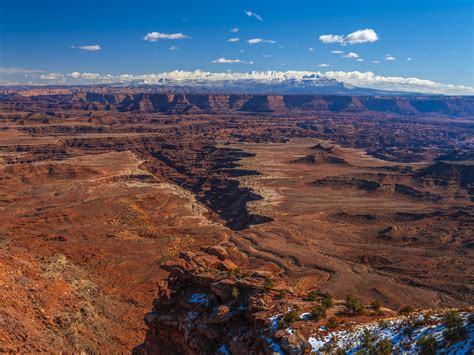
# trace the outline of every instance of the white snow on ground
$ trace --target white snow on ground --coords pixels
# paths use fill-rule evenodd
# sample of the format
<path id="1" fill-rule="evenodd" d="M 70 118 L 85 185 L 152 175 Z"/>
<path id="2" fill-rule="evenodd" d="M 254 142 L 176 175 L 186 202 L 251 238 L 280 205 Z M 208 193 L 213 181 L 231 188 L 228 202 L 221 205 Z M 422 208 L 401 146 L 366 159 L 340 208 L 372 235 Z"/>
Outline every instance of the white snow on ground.
<path id="1" fill-rule="evenodd" d="M 377 322 L 360 325 L 350 330 L 335 331 L 320 337 L 316 336 L 310 337 L 308 340 L 312 347 L 313 352 L 319 353 L 327 342 L 333 341 L 336 346 L 345 350 L 347 354 L 355 354 L 360 348 L 362 335 L 365 329 L 370 330 L 373 335 L 378 339 L 382 339 L 387 338 L 391 340 L 394 348 L 406 353 L 416 353 L 417 349 L 416 344 L 419 338 L 425 335 L 431 335 L 441 344 L 443 340 L 444 325 L 439 322 L 442 317 L 436 316 L 431 318 L 437 321 L 437 324 L 417 327 L 413 327 L 411 340 L 406 332 L 407 326 L 406 322 L 407 318 L 401 318 L 386 321 L 386 326 L 382 326 Z M 468 313 L 460 313 L 468 332 L 468 338 L 462 341 L 445 350 L 447 354 L 474 354 L 474 324 L 468 324 Z M 424 318 L 422 315 L 418 317 L 420 321 Z M 409 347 L 404 349 L 402 345 Z"/>
<path id="2" fill-rule="evenodd" d="M 193 303 L 202 304 L 207 305 L 209 300 L 208 301 L 208 297 L 206 294 L 194 293 L 196 294 L 192 294 L 191 296 L 188 300 L 188 302 Z"/>
<path id="3" fill-rule="evenodd" d="M 302 313 L 299 317 L 299 319 L 304 320 L 310 320 L 311 318 L 311 313 L 309 312 L 306 312 Z"/>
<path id="4" fill-rule="evenodd" d="M 278 324 L 281 314 L 277 314 L 267 319 L 271 322 L 271 329 L 272 333 L 274 333 L 276 332 L 278 328 Z"/>

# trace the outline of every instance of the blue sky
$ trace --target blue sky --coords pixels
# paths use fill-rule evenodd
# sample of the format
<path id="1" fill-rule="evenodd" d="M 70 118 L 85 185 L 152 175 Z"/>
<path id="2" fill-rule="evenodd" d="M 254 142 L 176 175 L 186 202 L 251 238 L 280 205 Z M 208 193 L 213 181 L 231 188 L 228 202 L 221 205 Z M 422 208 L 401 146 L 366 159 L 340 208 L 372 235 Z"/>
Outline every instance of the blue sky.
<path id="1" fill-rule="evenodd" d="M 460 0 L 361 0 L 301 1 L 265 0 L 243 1 L 222 0 L 190 1 L 97 0 L 93 1 L 39 0 L 1 0 L 0 8 L 0 82 L 54 82 L 40 78 L 40 72 L 66 75 L 73 72 L 111 74 L 111 75 L 156 73 L 175 70 L 222 72 L 229 70 L 240 72 L 271 70 L 281 71 L 294 70 L 316 71 L 371 72 L 381 76 L 422 78 L 441 83 L 474 87 L 473 60 L 474 0 Z M 339 42 L 325 43 L 319 37 L 323 35 L 347 36 L 357 30 L 373 30 L 375 37 L 368 32 L 362 32 L 362 43 L 351 44 L 351 40 L 338 39 Z M 169 36 L 175 34 L 174 39 L 145 40 L 146 35 L 154 32 Z M 253 45 L 248 43 L 249 38 L 265 40 Z M 239 42 L 228 42 L 228 38 L 239 38 Z M 235 27 L 239 28 L 239 32 L 230 32 Z M 257 14 L 248 16 L 247 11 Z M 344 51 L 339 54 L 330 51 Z"/>

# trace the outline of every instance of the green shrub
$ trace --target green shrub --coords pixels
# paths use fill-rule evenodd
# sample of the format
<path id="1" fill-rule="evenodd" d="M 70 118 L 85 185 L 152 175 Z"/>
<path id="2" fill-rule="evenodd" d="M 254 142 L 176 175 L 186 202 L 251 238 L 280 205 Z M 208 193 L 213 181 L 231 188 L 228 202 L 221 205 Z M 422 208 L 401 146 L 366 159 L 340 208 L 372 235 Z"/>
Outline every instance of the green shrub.
<path id="1" fill-rule="evenodd" d="M 326 316 L 326 308 L 323 307 L 319 305 L 317 305 L 312 309 L 311 314 L 312 318 L 317 321 L 318 321 L 325 318 Z"/>
<path id="2" fill-rule="evenodd" d="M 414 308 L 412 306 L 408 305 L 402 307 L 399 312 L 401 315 L 408 316 L 412 313 L 414 312 Z"/>
<path id="3" fill-rule="evenodd" d="M 268 276 L 264 279 L 263 286 L 266 291 L 267 291 L 271 290 L 274 286 L 274 281 Z"/>
<path id="4" fill-rule="evenodd" d="M 340 322 L 338 321 L 336 317 L 330 317 L 328 320 L 327 324 L 327 328 L 330 329 L 334 329 L 338 326 Z"/>
<path id="5" fill-rule="evenodd" d="M 291 309 L 283 318 L 283 322 L 286 324 L 290 324 L 294 322 L 299 320 L 299 316 L 298 312 L 300 311 L 300 307 L 296 305 L 294 305 Z"/>
<path id="6" fill-rule="evenodd" d="M 446 345 L 448 347 L 461 340 L 465 338 L 467 334 L 467 330 L 464 326 L 460 326 L 460 327 L 449 328 L 444 331 L 443 334 Z"/>
<path id="7" fill-rule="evenodd" d="M 325 308 L 328 309 L 332 308 L 334 304 L 332 296 L 329 294 L 325 294 L 322 299 L 321 301 L 321 305 Z"/>
<path id="8" fill-rule="evenodd" d="M 380 301 L 376 300 L 375 300 L 371 302 L 371 308 L 375 311 L 379 311 L 382 305 Z"/>
<path id="9" fill-rule="evenodd" d="M 317 293 L 314 291 L 310 291 L 308 294 L 306 299 L 313 302 L 317 300 Z"/>
<path id="10" fill-rule="evenodd" d="M 375 347 L 375 354 L 382 355 L 388 355 L 392 354 L 393 345 L 390 339 L 386 338 L 384 338 L 377 343 Z"/>
<path id="11" fill-rule="evenodd" d="M 356 315 L 360 315 L 364 313 L 364 307 L 359 299 L 352 295 L 353 294 L 349 294 L 346 296 L 345 305 L 346 307 L 351 314 L 355 316 Z"/>
<path id="12" fill-rule="evenodd" d="M 291 309 L 286 315 L 285 313 L 284 321 L 285 319 L 285 323 L 289 324 L 295 322 L 299 319 L 298 312 L 296 309 Z"/>
<path id="13" fill-rule="evenodd" d="M 417 342 L 418 351 L 420 355 L 435 355 L 438 347 L 436 340 L 433 336 L 429 335 L 425 335 L 421 337 L 420 337 L 418 341 Z"/>
<path id="14" fill-rule="evenodd" d="M 446 345 L 448 347 L 460 340 L 464 339 L 467 334 L 467 330 L 464 326 L 464 322 L 460 316 L 458 311 L 451 311 L 446 313 L 443 319 L 443 323 L 446 328 L 443 334 Z"/>
<path id="15" fill-rule="evenodd" d="M 368 354 L 366 353 L 372 354 L 374 350 L 375 337 L 369 329 L 364 329 L 361 339 L 361 350 L 364 350 L 363 354 Z"/>
<path id="16" fill-rule="evenodd" d="M 463 321 L 461 317 L 460 316 L 458 311 L 449 311 L 444 315 L 443 319 L 443 323 L 445 327 L 449 328 L 453 328 L 463 326 Z"/>

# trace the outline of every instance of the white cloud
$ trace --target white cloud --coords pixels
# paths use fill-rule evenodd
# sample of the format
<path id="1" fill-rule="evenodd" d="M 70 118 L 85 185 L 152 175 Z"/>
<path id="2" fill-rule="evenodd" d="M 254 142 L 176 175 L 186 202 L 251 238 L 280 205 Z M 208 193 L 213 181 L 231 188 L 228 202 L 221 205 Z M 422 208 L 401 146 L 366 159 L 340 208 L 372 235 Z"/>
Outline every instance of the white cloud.
<path id="1" fill-rule="evenodd" d="M 260 21 L 263 21 L 263 18 L 259 15 L 251 11 L 247 10 L 246 12 L 245 10 L 245 14 L 249 17 L 253 17 Z"/>
<path id="2" fill-rule="evenodd" d="M 331 34 L 321 35 L 319 38 L 320 41 L 324 43 L 338 43 L 342 45 L 351 44 L 357 44 L 374 42 L 378 40 L 379 38 L 375 31 L 372 29 L 365 29 L 361 30 L 358 30 L 347 35 L 346 36 L 342 35 L 337 35 Z"/>
<path id="3" fill-rule="evenodd" d="M 410 92 L 416 92 L 436 94 L 450 94 L 455 95 L 459 94 L 464 95 L 474 95 L 474 87 L 458 85 L 446 84 L 434 82 L 430 80 L 422 79 L 411 77 L 394 77 L 377 75 L 372 72 L 362 72 L 356 71 L 350 72 L 336 71 L 334 72 L 326 72 L 325 76 L 329 78 L 335 79 L 351 85 L 386 90 Z"/>
<path id="4" fill-rule="evenodd" d="M 394 56 L 388 55 L 386 57 L 385 55 L 385 60 L 388 61 L 395 61 L 396 59 Z"/>
<path id="5" fill-rule="evenodd" d="M 175 46 L 171 46 L 170 48 L 169 46 L 169 50 L 170 50 L 174 51 L 178 49 L 179 48 Z"/>
<path id="6" fill-rule="evenodd" d="M 375 42 L 379 39 L 377 34 L 376 33 L 373 29 L 366 29 L 362 30 L 359 30 L 352 33 L 348 35 L 344 38 L 344 43 L 353 44 L 358 44 L 362 43 Z"/>
<path id="7" fill-rule="evenodd" d="M 277 42 L 273 40 L 268 40 L 260 38 L 252 38 L 254 39 L 249 39 L 247 42 L 252 45 L 260 43 L 268 43 L 273 44 Z"/>
<path id="8" fill-rule="evenodd" d="M 190 38 L 192 38 L 182 33 L 175 33 L 169 34 L 157 32 L 151 32 L 147 34 L 146 34 L 143 39 L 147 41 L 155 42 L 161 39 L 174 40 L 185 39 Z"/>
<path id="9" fill-rule="evenodd" d="M 378 60 L 375 60 L 371 62 L 375 64 L 379 64 L 382 63 Z"/>
<path id="10" fill-rule="evenodd" d="M 233 37 L 235 38 L 230 38 L 226 41 L 229 42 L 236 42 L 240 41 L 240 38 L 239 38 Z"/>
<path id="11" fill-rule="evenodd" d="M 97 73 L 86 73 L 88 72 L 83 73 L 75 71 L 76 72 L 69 73 L 68 76 L 69 76 L 76 79 L 87 79 L 89 80 L 93 79 L 97 79 L 101 78 L 101 75 Z"/>
<path id="12" fill-rule="evenodd" d="M 344 55 L 343 56 L 343 57 L 352 59 L 356 59 L 360 57 L 359 56 L 357 53 L 353 52 L 350 52 Z"/>
<path id="13" fill-rule="evenodd" d="M 308 48 L 309 53 L 310 52 L 313 52 L 315 50 L 313 49 L 315 48 L 312 47 Z"/>
<path id="14" fill-rule="evenodd" d="M 40 75 L 40 79 L 45 80 L 53 80 L 55 81 L 64 80 L 64 74 L 58 73 L 46 73 L 48 74 L 44 74 Z"/>
<path id="15" fill-rule="evenodd" d="M 213 63 L 218 64 L 231 64 L 235 63 L 246 64 L 254 64 L 254 62 L 252 61 L 245 61 L 238 59 L 226 59 L 225 57 L 221 57 L 213 61 Z"/>
<path id="16" fill-rule="evenodd" d="M 386 90 L 439 94 L 462 95 L 474 95 L 474 87 L 440 83 L 429 80 L 411 77 L 394 77 L 377 75 L 370 71 L 366 72 L 352 71 L 353 72 L 335 71 L 322 72 L 316 71 L 264 71 L 260 72 L 254 71 L 246 73 L 238 72 L 226 72 L 214 73 L 198 70 L 190 72 L 177 70 L 172 72 L 154 73 L 137 75 L 133 74 L 125 74 L 117 75 L 73 72 L 68 74 L 55 74 L 57 79 L 49 79 L 54 83 L 65 84 L 83 83 L 85 80 L 88 84 L 103 83 L 126 83 L 137 80 L 142 81 L 146 84 L 165 85 L 171 83 L 184 83 L 189 80 L 217 82 L 227 80 L 231 80 L 282 81 L 293 79 L 301 79 L 313 75 L 317 75 L 324 78 L 333 79 L 355 86 Z"/>
<path id="17" fill-rule="evenodd" d="M 29 69 L 27 69 L 19 67 L 0 67 L 0 74 L 5 75 L 25 74 L 36 73 L 40 73 L 44 72 L 43 70 Z"/>
<path id="18" fill-rule="evenodd" d="M 340 43 L 342 44 L 344 40 L 344 37 L 339 35 L 335 35 L 329 34 L 327 35 L 321 35 L 319 38 L 320 41 L 324 43 Z"/>
<path id="19" fill-rule="evenodd" d="M 72 48 L 76 48 L 87 51 L 97 51 L 101 50 L 101 47 L 98 45 L 82 45 L 80 46 L 72 46 Z"/>
<path id="20" fill-rule="evenodd" d="M 240 30 L 240 28 L 236 27 L 234 27 L 229 31 L 233 33 L 238 33 Z"/>
<path id="21" fill-rule="evenodd" d="M 329 53 L 336 54 L 344 54 L 344 51 L 338 50 L 333 50 Z"/>
<path id="22" fill-rule="evenodd" d="M 356 61 L 360 62 L 364 62 L 364 59 L 362 58 L 357 58 Z"/>
<path id="23" fill-rule="evenodd" d="M 412 59 L 411 57 L 410 57 L 409 57 L 406 59 L 408 62 L 413 60 Z"/>
<path id="24" fill-rule="evenodd" d="M 329 64 L 321 63 L 323 64 L 318 64 L 317 67 L 330 67 L 330 65 Z"/>

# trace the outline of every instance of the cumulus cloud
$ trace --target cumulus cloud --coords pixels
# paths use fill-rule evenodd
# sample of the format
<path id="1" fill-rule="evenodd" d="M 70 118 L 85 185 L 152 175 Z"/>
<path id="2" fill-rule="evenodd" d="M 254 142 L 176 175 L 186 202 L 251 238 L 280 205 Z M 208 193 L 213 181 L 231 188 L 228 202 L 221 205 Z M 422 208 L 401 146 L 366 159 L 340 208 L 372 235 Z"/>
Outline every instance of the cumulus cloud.
<path id="1" fill-rule="evenodd" d="M 268 43 L 273 44 L 277 42 L 273 40 L 269 40 L 260 38 L 251 38 L 253 39 L 249 39 L 247 42 L 252 45 L 262 43 Z"/>
<path id="2" fill-rule="evenodd" d="M 46 73 L 48 74 L 44 74 L 40 75 L 40 79 L 45 80 L 51 80 L 55 81 L 64 80 L 64 74 L 58 73 Z"/>
<path id="3" fill-rule="evenodd" d="M 365 61 L 364 60 L 363 58 L 357 58 L 356 61 L 361 62 Z"/>
<path id="4" fill-rule="evenodd" d="M 190 38 L 192 38 L 182 33 L 174 33 L 170 34 L 157 32 L 151 32 L 147 34 L 146 34 L 143 39 L 147 41 L 155 42 L 161 39 L 174 40 L 185 39 Z"/>
<path id="5" fill-rule="evenodd" d="M 338 50 L 333 50 L 329 53 L 336 54 L 344 54 L 344 51 Z"/>
<path id="6" fill-rule="evenodd" d="M 413 58 L 409 57 L 405 60 L 410 61 L 412 61 L 412 59 Z"/>
<path id="7" fill-rule="evenodd" d="M 428 93 L 435 94 L 470 95 L 474 95 L 474 88 L 468 86 L 439 83 L 429 80 L 411 77 L 394 77 L 377 75 L 370 71 L 366 72 L 352 71 L 354 72 L 333 71 L 325 72 L 325 76 L 329 78 L 338 80 L 351 85 L 386 90 Z"/>
<path id="8" fill-rule="evenodd" d="M 231 64 L 235 63 L 246 64 L 251 64 L 255 63 L 253 61 L 249 61 L 249 62 L 238 59 L 228 59 L 224 57 L 221 57 L 213 61 L 213 63 L 220 64 Z"/>
<path id="9" fill-rule="evenodd" d="M 344 43 L 353 44 L 358 44 L 362 43 L 375 42 L 379 39 L 377 34 L 376 33 L 373 29 L 365 29 L 363 30 L 359 30 L 349 34 L 349 35 L 345 36 L 344 41 Z"/>
<path id="10" fill-rule="evenodd" d="M 372 63 L 376 64 L 380 64 L 381 62 L 378 60 L 373 60 Z"/>
<path id="11" fill-rule="evenodd" d="M 317 67 L 330 67 L 330 65 L 329 64 L 321 63 L 322 64 L 318 64 Z"/>
<path id="12" fill-rule="evenodd" d="M 395 61 L 396 59 L 393 55 L 389 54 L 386 54 L 384 58 L 386 61 Z"/>
<path id="13" fill-rule="evenodd" d="M 40 73 L 44 72 L 43 70 L 29 69 L 27 69 L 19 67 L 0 67 L 0 74 L 5 75 L 25 74 L 36 73 Z"/>
<path id="14" fill-rule="evenodd" d="M 76 72 L 69 73 L 68 76 L 69 76 L 76 79 L 87 79 L 89 80 L 93 79 L 97 79 L 101 78 L 101 75 L 97 73 L 86 73 L 88 72 L 83 73 L 75 71 Z"/>
<path id="15" fill-rule="evenodd" d="M 331 34 L 321 35 L 319 38 L 320 41 L 324 43 L 338 43 L 342 45 L 353 44 L 358 44 L 374 42 L 378 40 L 379 38 L 376 32 L 372 29 L 365 29 L 361 30 L 358 30 L 347 35 L 337 35 Z"/>
<path id="16" fill-rule="evenodd" d="M 261 21 L 263 21 L 263 18 L 259 15 L 254 12 L 247 10 L 246 9 L 245 14 L 249 17 L 253 17 L 258 20 Z"/>
<path id="17" fill-rule="evenodd" d="M 236 42 L 240 41 L 240 38 L 239 38 L 233 37 L 235 38 L 230 38 L 226 41 L 229 42 Z"/>
<path id="18" fill-rule="evenodd" d="M 81 45 L 79 46 L 72 46 L 72 48 L 75 48 L 87 51 L 97 51 L 101 50 L 101 49 L 100 45 Z"/>
<path id="19" fill-rule="evenodd" d="M 179 48 L 175 46 L 171 46 L 170 48 L 169 46 L 169 50 L 170 50 L 174 51 L 178 49 Z"/>
<path id="20" fill-rule="evenodd" d="M 315 50 L 313 49 L 315 48 L 312 47 L 308 48 L 309 53 L 310 52 L 313 52 Z"/>
<path id="21" fill-rule="evenodd" d="M 352 59 L 356 59 L 360 57 L 359 56 L 357 53 L 353 52 L 350 52 L 344 55 L 343 56 L 343 57 Z"/>
<path id="22" fill-rule="evenodd" d="M 320 41 L 324 43 L 343 43 L 344 39 L 344 37 L 340 35 L 335 35 L 330 34 L 326 35 L 321 35 L 319 38 Z"/>
<path id="23" fill-rule="evenodd" d="M 234 27 L 229 31 L 233 33 L 238 33 L 240 30 L 240 28 L 238 27 Z"/>

